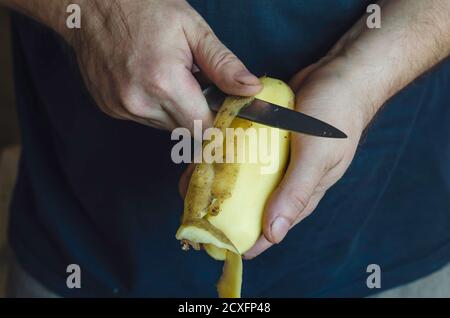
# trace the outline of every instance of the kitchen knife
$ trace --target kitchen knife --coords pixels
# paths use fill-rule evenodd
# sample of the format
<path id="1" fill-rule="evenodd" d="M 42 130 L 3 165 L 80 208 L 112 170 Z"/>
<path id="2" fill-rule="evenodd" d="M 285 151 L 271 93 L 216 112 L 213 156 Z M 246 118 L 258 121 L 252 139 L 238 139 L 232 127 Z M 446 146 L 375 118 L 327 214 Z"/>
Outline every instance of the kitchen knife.
<path id="1" fill-rule="evenodd" d="M 238 113 L 237 117 L 243 118 L 255 122 L 265 125 L 308 135 L 329 138 L 347 138 L 346 134 L 338 129 L 320 120 L 302 113 L 283 107 L 257 99 L 256 98 L 253 102 L 246 106 Z M 212 111 L 218 112 L 224 101 L 227 95 L 214 86 L 210 86 L 203 91 L 209 107 Z"/>

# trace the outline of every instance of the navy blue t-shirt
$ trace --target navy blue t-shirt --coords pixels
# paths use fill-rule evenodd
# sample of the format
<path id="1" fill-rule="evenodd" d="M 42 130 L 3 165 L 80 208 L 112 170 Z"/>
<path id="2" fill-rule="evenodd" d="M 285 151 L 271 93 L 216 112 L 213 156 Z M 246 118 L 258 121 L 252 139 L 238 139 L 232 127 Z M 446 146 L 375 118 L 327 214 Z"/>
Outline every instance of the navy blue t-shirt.
<path id="1" fill-rule="evenodd" d="M 53 32 L 23 16 L 15 15 L 13 19 L 17 101 L 22 131 L 23 150 L 18 180 L 11 208 L 10 241 L 19 261 L 30 274 L 51 290 L 65 297 L 81 296 L 202 297 L 216 296 L 215 284 L 222 270 L 222 263 L 214 261 L 204 253 L 184 253 L 174 237 L 183 208 L 177 185 L 183 166 L 175 165 L 170 158 L 171 142 L 169 133 L 110 118 L 103 114 L 93 102 L 83 83 L 72 51 Z M 326 195 L 314 213 L 290 232 L 285 241 L 245 265 L 243 296 L 287 296 L 291 297 L 364 296 L 380 290 L 367 289 L 366 282 L 368 264 L 379 264 L 382 271 L 382 290 L 416 279 L 446 265 L 450 258 L 450 62 L 444 62 L 392 99 L 376 117 L 362 140 L 354 161 L 345 175 Z M 298 71 L 323 56 L 344 33 L 361 17 L 370 1 L 352 0 L 272 0 L 192 0 L 192 5 L 205 17 L 219 37 L 257 76 L 265 74 L 287 80 Z M 69 264 L 79 264 L 82 271 L 82 289 L 66 288 L 66 269 Z"/>

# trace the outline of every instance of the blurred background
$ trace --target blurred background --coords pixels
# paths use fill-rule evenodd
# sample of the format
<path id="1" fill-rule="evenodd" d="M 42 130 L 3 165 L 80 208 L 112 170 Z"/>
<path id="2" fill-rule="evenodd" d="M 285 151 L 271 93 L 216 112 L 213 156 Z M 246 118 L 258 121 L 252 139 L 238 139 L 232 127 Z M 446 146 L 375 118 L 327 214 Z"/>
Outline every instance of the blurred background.
<path id="1" fill-rule="evenodd" d="M 17 120 L 14 105 L 14 99 L 12 73 L 12 68 L 10 40 L 10 29 L 7 11 L 0 8 L 0 297 L 4 297 L 4 291 L 6 279 L 7 265 L 7 252 L 6 235 L 7 213 L 10 197 L 15 180 L 16 170 L 19 153 L 19 137 Z"/>

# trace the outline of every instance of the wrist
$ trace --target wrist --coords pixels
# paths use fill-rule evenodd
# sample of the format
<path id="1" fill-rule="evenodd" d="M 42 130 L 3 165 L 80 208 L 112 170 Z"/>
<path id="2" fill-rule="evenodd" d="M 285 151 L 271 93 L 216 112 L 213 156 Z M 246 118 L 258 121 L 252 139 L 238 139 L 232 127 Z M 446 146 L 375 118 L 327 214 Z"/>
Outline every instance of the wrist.
<path id="1" fill-rule="evenodd" d="M 339 56 L 332 59 L 325 67 L 329 69 L 328 72 L 333 72 L 344 92 L 351 98 L 352 110 L 359 119 L 362 130 L 366 128 L 378 111 L 392 95 L 389 90 L 385 83 L 389 83 L 383 79 L 385 75 L 382 70 L 374 70 L 374 64 L 354 63 L 349 56 Z"/>
<path id="2" fill-rule="evenodd" d="M 83 32 L 84 33 L 87 28 L 88 23 L 87 23 L 90 18 L 97 14 L 90 4 L 89 6 L 89 1 L 83 0 L 63 0 L 58 8 L 58 15 L 53 18 L 49 26 L 61 36 L 69 45 L 76 48 L 81 41 L 80 39 Z M 81 28 L 70 28 L 67 24 L 67 20 L 71 13 L 67 11 L 68 6 L 72 4 L 80 6 L 80 10 Z"/>

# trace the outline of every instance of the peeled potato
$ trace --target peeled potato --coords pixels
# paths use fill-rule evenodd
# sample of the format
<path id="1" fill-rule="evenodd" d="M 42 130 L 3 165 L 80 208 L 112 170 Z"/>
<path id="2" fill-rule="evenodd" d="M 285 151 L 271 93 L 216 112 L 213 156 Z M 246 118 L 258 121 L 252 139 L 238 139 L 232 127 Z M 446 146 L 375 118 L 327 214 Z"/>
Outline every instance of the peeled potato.
<path id="1" fill-rule="evenodd" d="M 224 159 L 228 155 L 232 158 L 241 160 L 234 163 L 204 163 L 197 164 L 191 178 L 185 200 L 182 223 L 176 234 L 176 238 L 182 242 L 184 247 L 192 246 L 197 249 L 201 245 L 213 259 L 225 261 L 223 273 L 218 285 L 219 297 L 231 298 L 240 297 L 242 278 L 242 264 L 241 255 L 251 248 L 261 234 L 264 208 L 269 197 L 284 175 L 289 155 L 289 132 L 265 126 L 235 117 L 237 113 L 256 98 L 292 109 L 294 105 L 295 96 L 291 89 L 280 80 L 266 77 L 260 79 L 264 89 L 257 95 L 247 98 L 231 96 L 226 99 L 216 118 L 214 126 L 225 134 L 226 128 L 240 128 L 245 132 L 250 132 L 249 128 L 254 128 L 257 138 L 251 138 L 249 133 L 242 138 L 233 137 L 234 144 L 229 145 L 225 139 Z M 207 141 L 204 145 L 204 149 L 211 142 Z M 245 154 L 240 159 L 237 154 Z M 267 160 L 262 160 L 262 153 Z"/>

